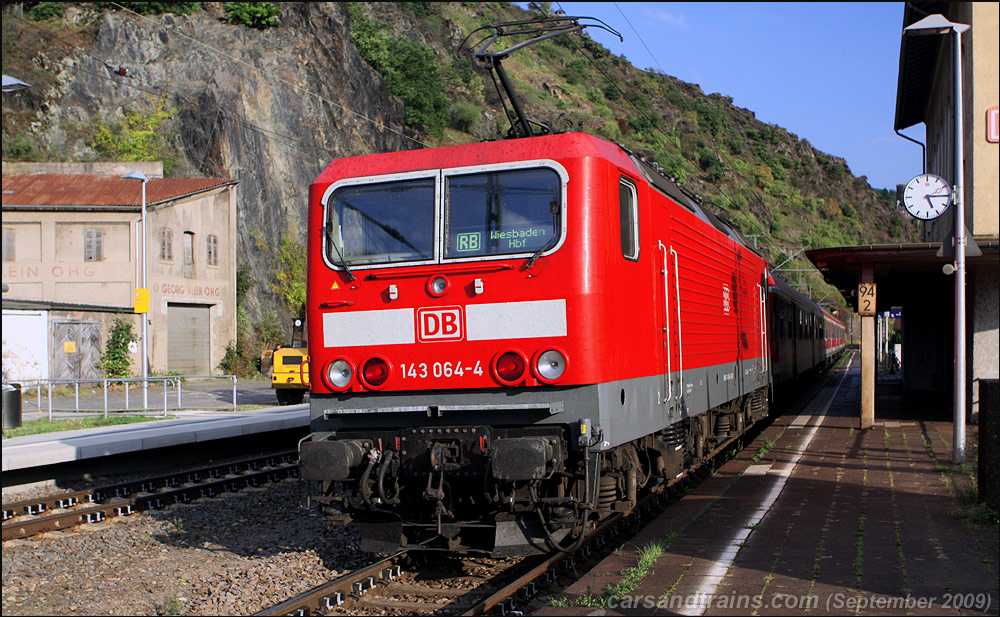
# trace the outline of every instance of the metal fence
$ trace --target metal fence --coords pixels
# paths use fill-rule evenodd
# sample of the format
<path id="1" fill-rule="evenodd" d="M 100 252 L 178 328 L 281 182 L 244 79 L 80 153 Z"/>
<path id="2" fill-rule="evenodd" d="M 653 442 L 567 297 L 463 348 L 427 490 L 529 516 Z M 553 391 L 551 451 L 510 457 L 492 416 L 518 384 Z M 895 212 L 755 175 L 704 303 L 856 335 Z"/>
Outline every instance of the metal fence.
<path id="1" fill-rule="evenodd" d="M 91 415 L 103 413 L 105 418 L 112 413 L 136 413 L 141 414 L 160 413 L 166 418 L 168 411 L 194 408 L 199 409 L 214 409 L 225 408 L 235 410 L 237 406 L 237 378 L 233 375 L 185 375 L 181 376 L 149 377 L 145 381 L 141 378 L 56 380 L 42 379 L 16 381 L 22 386 L 22 412 L 47 411 L 51 421 L 54 413 L 79 413 Z M 206 393 L 189 384 L 185 393 L 185 383 L 192 380 L 227 380 L 231 382 L 231 399 L 220 405 L 222 401 L 221 395 Z"/>

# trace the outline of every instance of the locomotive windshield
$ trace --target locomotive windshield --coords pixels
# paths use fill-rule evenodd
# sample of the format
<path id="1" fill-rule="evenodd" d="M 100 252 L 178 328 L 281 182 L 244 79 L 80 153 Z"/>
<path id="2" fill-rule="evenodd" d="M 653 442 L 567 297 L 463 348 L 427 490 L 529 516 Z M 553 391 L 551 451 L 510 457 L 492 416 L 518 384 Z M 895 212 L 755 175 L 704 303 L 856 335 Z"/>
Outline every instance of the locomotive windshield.
<path id="1" fill-rule="evenodd" d="M 562 179 L 554 169 L 540 167 L 470 173 L 444 172 L 434 177 L 424 176 L 412 179 L 342 186 L 334 191 L 327 205 L 327 228 L 325 232 L 327 258 L 332 265 L 344 267 L 484 258 L 511 255 L 539 255 L 559 243 L 562 227 Z M 437 237 L 435 220 L 443 220 L 443 237 Z M 436 192 L 436 182 L 442 182 L 441 190 Z"/>
<path id="2" fill-rule="evenodd" d="M 336 190 L 330 202 L 328 241 L 333 244 L 330 256 L 335 263 L 356 264 L 369 264 L 428 260 L 434 257 L 434 178 L 423 178 L 416 180 L 349 186 Z"/>
<path id="3" fill-rule="evenodd" d="M 534 252 L 554 245 L 558 238 L 560 227 L 560 179 L 552 169 L 528 169 L 522 170 L 450 176 L 446 177 L 447 233 L 445 257 L 449 259 L 491 255 L 504 255 Z"/>

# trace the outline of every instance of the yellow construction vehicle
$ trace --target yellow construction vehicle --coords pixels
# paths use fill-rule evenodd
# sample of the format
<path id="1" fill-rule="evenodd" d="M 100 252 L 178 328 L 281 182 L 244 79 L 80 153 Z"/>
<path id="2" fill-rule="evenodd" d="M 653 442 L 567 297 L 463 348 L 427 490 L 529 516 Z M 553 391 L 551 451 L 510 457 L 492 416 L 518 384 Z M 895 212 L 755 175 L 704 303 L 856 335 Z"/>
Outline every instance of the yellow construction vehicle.
<path id="1" fill-rule="evenodd" d="M 301 403 L 309 387 L 308 362 L 308 351 L 304 334 L 304 319 L 295 319 L 293 323 L 291 344 L 286 347 L 279 346 L 272 352 L 270 360 L 272 366 L 271 383 L 276 393 L 277 400 L 280 405 L 289 405 Z"/>

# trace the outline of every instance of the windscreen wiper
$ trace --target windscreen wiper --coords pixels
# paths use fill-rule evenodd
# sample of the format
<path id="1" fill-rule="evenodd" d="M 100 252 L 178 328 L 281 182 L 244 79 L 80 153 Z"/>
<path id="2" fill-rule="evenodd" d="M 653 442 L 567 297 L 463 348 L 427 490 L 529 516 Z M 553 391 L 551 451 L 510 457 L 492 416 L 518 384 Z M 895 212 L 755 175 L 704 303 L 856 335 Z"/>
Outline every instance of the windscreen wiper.
<path id="1" fill-rule="evenodd" d="M 339 262 L 335 264 L 342 267 L 347 274 L 351 282 L 355 281 L 356 277 L 351 270 L 346 260 L 343 256 L 334 240 L 332 232 L 332 225 L 328 223 L 324 226 L 327 243 L 333 248 L 337 255 Z"/>
<path id="2" fill-rule="evenodd" d="M 538 258 L 557 243 L 561 235 L 559 228 L 559 216 L 560 210 L 558 201 L 552 201 L 550 204 L 550 211 L 553 216 L 553 236 L 551 240 L 539 249 L 533 253 L 526 263 L 525 269 L 530 269 Z"/>

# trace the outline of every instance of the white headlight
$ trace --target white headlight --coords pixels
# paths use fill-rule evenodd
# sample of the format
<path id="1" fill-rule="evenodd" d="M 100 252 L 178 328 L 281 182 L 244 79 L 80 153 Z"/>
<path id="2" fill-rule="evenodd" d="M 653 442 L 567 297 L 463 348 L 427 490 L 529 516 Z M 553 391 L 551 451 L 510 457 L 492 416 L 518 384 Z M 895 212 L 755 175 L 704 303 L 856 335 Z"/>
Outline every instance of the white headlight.
<path id="1" fill-rule="evenodd" d="M 559 352 L 555 350 L 548 350 L 539 355 L 536 364 L 536 369 L 539 376 L 543 379 L 553 381 L 561 377 L 565 371 L 566 365 L 566 361 L 563 355 Z"/>
<path id="2" fill-rule="evenodd" d="M 337 388 L 342 388 L 347 386 L 352 381 L 352 370 L 350 364 L 346 361 L 342 359 L 338 359 L 328 365 L 327 372 L 327 376 L 330 383 Z"/>
<path id="3" fill-rule="evenodd" d="M 448 283 L 446 278 L 438 276 L 433 278 L 430 284 L 430 290 L 432 294 L 438 296 L 444 294 L 447 289 Z"/>

